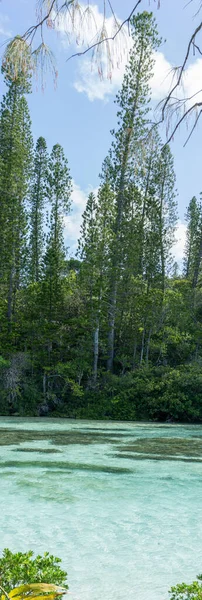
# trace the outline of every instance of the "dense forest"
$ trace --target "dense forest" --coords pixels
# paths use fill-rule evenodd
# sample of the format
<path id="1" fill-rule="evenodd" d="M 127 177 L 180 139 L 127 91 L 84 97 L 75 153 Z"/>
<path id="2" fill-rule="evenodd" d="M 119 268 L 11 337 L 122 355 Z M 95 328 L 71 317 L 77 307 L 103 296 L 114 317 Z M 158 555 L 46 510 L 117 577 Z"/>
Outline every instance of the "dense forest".
<path id="1" fill-rule="evenodd" d="M 57 142 L 49 155 L 45 138 L 39 137 L 34 148 L 27 96 L 31 91 L 31 79 L 25 68 L 16 74 L 12 72 L 5 58 L 2 70 L 7 87 L 0 109 L 0 201 L 0 414 L 7 415 L 68 417 L 131 420 L 136 419 L 198 421 L 202 420 L 202 299 L 201 276 L 202 242 L 202 205 L 194 196 L 187 209 L 187 237 L 183 271 L 179 271 L 171 255 L 177 219 L 176 185 L 172 154 L 168 145 L 163 145 L 157 128 L 152 126 L 151 96 L 149 84 L 153 67 L 153 54 L 160 42 L 153 17 L 145 12 L 132 18 L 133 43 L 122 87 L 116 98 L 117 112 L 117 127 L 112 132 L 111 146 L 101 168 L 100 184 L 97 196 L 90 192 L 84 214 L 76 258 L 69 258 L 65 247 L 63 218 L 70 213 L 72 185 L 70 170 L 62 147 Z"/>

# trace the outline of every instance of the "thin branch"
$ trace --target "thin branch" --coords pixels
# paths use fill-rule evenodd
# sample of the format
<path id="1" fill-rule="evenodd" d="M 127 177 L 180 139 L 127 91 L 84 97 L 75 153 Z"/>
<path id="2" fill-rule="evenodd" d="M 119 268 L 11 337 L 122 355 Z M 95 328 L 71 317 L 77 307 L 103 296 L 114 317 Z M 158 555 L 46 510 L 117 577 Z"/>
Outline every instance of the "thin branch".
<path id="1" fill-rule="evenodd" d="M 184 147 L 186 146 L 195 128 L 202 113 L 202 109 L 201 109 L 196 119 L 194 124 L 188 137 L 185 143 L 184 142 Z"/>
<path id="2" fill-rule="evenodd" d="M 184 98 L 180 98 L 173 96 L 172 96 L 170 100 L 173 100 L 173 104 L 170 106 L 174 106 L 174 104 L 182 106 L 187 102 L 191 100 L 195 97 L 200 93 L 202 92 L 202 88 L 190 96 L 188 96 Z M 158 104 L 155 110 L 160 109 L 161 105 L 165 102 L 165 100 L 161 100 Z"/>
<path id="3" fill-rule="evenodd" d="M 52 0 L 50 7 L 47 13 L 37 24 L 30 27 L 28 29 L 22 37 L 26 40 L 34 33 L 32 32 L 36 32 L 38 28 L 43 26 L 43 24 L 47 21 L 50 16 L 51 12 L 53 9 L 56 2 L 56 0 Z M 71 3 L 72 0 L 70 0 Z"/>
<path id="4" fill-rule="evenodd" d="M 180 69 L 180 73 L 179 75 L 176 83 L 171 90 L 168 95 L 163 105 L 162 112 L 162 121 L 164 121 L 165 117 L 165 111 L 173 93 L 179 86 L 181 82 L 185 67 L 189 57 L 191 47 L 194 42 L 196 36 L 202 28 L 202 21 L 195 30 L 190 39 L 188 45 L 186 53 L 183 64 Z"/>
<path id="5" fill-rule="evenodd" d="M 115 20 L 116 21 L 117 21 L 115 13 L 112 5 L 110 0 L 107 0 L 112 14 Z"/>
<path id="6" fill-rule="evenodd" d="M 130 14 L 120 25 L 118 29 L 113 36 L 101 39 L 90 46 L 85 50 L 71 55 L 67 60 L 67 62 L 71 59 L 77 57 L 82 56 L 89 52 L 101 44 L 105 43 L 109 41 L 114 41 L 117 36 L 120 32 L 124 26 L 124 25 L 129 24 L 130 20 L 132 17 L 138 6 L 142 1 L 143 0 L 137 0 L 136 4 L 132 10 Z"/>
<path id="7" fill-rule="evenodd" d="M 198 10 L 197 11 L 194 15 L 195 18 L 199 13 L 202 7 L 202 1 L 201 3 Z M 194 0 L 189 0 L 185 6 L 184 8 L 188 8 L 186 7 L 189 6 L 193 1 Z"/>
<path id="8" fill-rule="evenodd" d="M 2 586 L 0 584 L 0 589 L 6 597 L 8 599 L 6 600 L 10 600 L 10 597 L 9 596 Z"/>
<path id="9" fill-rule="evenodd" d="M 167 138 L 166 144 L 170 143 L 170 142 L 183 121 L 191 112 L 193 110 L 198 107 L 202 106 L 202 102 L 198 102 L 200 103 L 194 103 L 196 104 L 192 106 L 188 109 L 177 123 L 172 132 L 172 133 L 168 139 Z M 199 116 L 202 111 L 202 108 L 199 114 Z"/>
<path id="10" fill-rule="evenodd" d="M 198 45 L 196 45 L 193 41 L 193 47 L 197 49 L 200 54 L 201 55 L 202 55 L 202 51 L 200 49 Z"/>

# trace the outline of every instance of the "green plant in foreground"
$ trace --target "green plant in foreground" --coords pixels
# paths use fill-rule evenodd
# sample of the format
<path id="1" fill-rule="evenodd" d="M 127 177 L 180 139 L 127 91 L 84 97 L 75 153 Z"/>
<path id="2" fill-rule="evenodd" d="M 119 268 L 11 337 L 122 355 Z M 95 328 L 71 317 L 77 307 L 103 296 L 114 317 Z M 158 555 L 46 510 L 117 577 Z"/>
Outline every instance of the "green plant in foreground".
<path id="1" fill-rule="evenodd" d="M 45 552 L 43 556 L 38 555 L 34 559 L 34 555 L 33 551 L 13 553 L 8 549 L 4 549 L 0 561 L 0 586 L 4 589 L 7 594 L 13 593 L 13 588 L 27 584 L 38 584 L 40 583 L 49 584 L 57 586 L 62 586 L 63 588 L 68 589 L 67 580 L 67 573 L 60 568 L 61 559 L 49 554 L 48 552 Z M 16 597 L 16 600 L 20 599 Z"/>
<path id="2" fill-rule="evenodd" d="M 202 600 L 202 585 L 201 581 L 202 579 L 202 575 L 197 576 L 197 581 L 194 581 L 190 584 L 181 583 L 171 588 L 170 593 L 170 600 Z"/>

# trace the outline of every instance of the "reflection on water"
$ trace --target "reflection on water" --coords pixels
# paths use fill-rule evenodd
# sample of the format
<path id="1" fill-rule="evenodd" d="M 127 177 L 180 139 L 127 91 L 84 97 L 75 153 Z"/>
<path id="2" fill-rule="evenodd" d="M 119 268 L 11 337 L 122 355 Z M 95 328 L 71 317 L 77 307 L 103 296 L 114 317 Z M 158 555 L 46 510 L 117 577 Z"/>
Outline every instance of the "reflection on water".
<path id="1" fill-rule="evenodd" d="M 202 479 L 202 426 L 192 426 L 75 421 L 65 420 L 0 418 L 0 467 L 1 485 L 0 508 L 0 550 L 7 546 L 14 551 L 32 548 L 38 553 L 48 550 L 61 557 L 69 575 L 69 585 L 73 600 L 100 600 L 104 597 L 108 600 L 165 600 L 168 596 L 167 591 L 171 585 L 184 580 L 191 581 L 202 569 L 200 560 L 202 531 L 201 487 Z"/>

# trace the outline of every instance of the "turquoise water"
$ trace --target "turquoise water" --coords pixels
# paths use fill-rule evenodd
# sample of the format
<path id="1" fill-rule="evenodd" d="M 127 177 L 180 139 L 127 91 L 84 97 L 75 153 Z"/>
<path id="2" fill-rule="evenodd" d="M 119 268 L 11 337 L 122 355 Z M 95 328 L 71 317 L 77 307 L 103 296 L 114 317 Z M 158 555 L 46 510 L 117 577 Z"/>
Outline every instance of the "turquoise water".
<path id="1" fill-rule="evenodd" d="M 58 420 L 0 418 L 0 552 L 5 546 L 14 551 L 32 549 L 39 553 L 47 550 L 63 559 L 63 567 L 67 569 L 69 586 L 73 600 L 162 600 L 167 599 L 170 586 L 183 580 L 189 582 L 202 570 L 201 546 L 202 534 L 202 426 L 187 426 Z"/>

